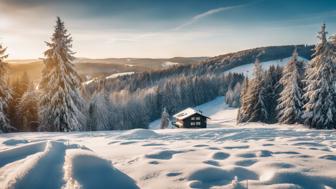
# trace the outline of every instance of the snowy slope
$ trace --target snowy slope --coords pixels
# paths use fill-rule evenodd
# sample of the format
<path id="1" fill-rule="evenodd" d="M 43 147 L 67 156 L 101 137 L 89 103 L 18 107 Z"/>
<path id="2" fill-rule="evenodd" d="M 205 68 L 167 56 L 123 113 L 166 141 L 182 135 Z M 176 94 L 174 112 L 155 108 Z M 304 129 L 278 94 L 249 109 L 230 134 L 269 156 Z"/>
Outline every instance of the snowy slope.
<path id="1" fill-rule="evenodd" d="M 224 97 L 217 97 L 217 98 L 207 103 L 194 107 L 195 109 L 200 110 L 206 115 L 211 118 L 208 122 L 208 127 L 212 128 L 215 127 L 220 127 L 225 126 L 226 122 L 232 125 L 235 124 L 235 119 L 234 115 L 237 113 L 237 109 L 233 109 L 228 107 L 228 106 L 224 101 Z M 157 119 L 149 124 L 149 129 L 159 129 L 160 127 L 160 119 Z"/>
<path id="2" fill-rule="evenodd" d="M 106 79 L 110 79 L 115 78 L 122 76 L 131 75 L 135 73 L 133 72 L 124 72 L 120 73 L 117 73 L 107 76 Z"/>
<path id="3" fill-rule="evenodd" d="M 250 77 L 252 76 L 253 70 L 253 64 L 255 63 L 251 63 L 249 64 L 248 64 L 236 67 L 227 71 L 227 72 L 238 73 L 242 73 L 247 76 Z M 273 65 L 276 66 L 276 65 L 283 66 L 287 64 L 290 61 L 291 57 L 287 57 L 287 58 L 277 60 L 273 60 L 269 61 L 261 62 L 262 66 L 263 69 L 265 70 L 269 68 L 269 67 Z M 300 57 L 298 57 L 298 60 L 306 62 L 308 61 L 307 59 Z"/>
<path id="4" fill-rule="evenodd" d="M 131 75 L 135 73 L 136 72 L 120 72 L 122 73 L 118 73 L 112 74 L 104 78 L 109 79 L 116 78 L 122 76 Z M 84 85 L 87 85 L 93 82 L 98 80 L 98 78 L 93 78 L 93 79 L 83 82 Z"/>
<path id="5" fill-rule="evenodd" d="M 336 188 L 336 132 L 328 130 L 310 130 L 298 125 L 291 126 L 285 125 L 267 125 L 256 123 L 241 125 L 236 125 L 235 120 L 237 109 L 227 109 L 223 102 L 223 97 L 219 97 L 213 101 L 198 107 L 211 117 L 209 123 L 212 128 L 204 129 L 177 129 L 151 130 L 137 129 L 126 131 L 89 132 L 79 133 L 16 133 L 0 135 L 0 188 L 91 188 L 95 189 L 104 188 L 134 188 L 157 189 L 174 188 L 178 189 L 193 188 L 247 188 L 279 188 L 283 189 L 296 188 Z"/>

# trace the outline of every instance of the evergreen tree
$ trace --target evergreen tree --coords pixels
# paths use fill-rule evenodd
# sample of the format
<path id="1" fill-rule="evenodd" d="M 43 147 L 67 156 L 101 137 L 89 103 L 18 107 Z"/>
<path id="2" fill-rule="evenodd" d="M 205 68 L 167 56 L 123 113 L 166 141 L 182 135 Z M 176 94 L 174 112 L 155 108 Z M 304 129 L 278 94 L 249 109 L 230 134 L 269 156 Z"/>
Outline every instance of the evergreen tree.
<path id="1" fill-rule="evenodd" d="M 13 79 L 14 77 L 10 79 L 8 83 L 10 84 L 11 94 L 11 98 L 8 102 L 7 115 L 11 126 L 15 128 L 20 131 L 22 130 L 22 128 L 19 122 L 20 118 L 17 115 L 17 107 L 19 100 L 21 97 L 19 93 L 20 89 L 20 81 L 19 77 L 15 77 L 15 79 Z"/>
<path id="2" fill-rule="evenodd" d="M 335 73 L 334 53 L 331 44 L 328 42 L 326 37 L 327 33 L 325 29 L 327 27 L 323 23 L 321 30 L 318 34 L 320 41 L 316 46 L 315 49 L 314 57 L 309 63 L 306 74 L 305 79 L 306 84 L 304 97 L 307 101 L 304 107 L 304 123 L 309 126 L 313 128 L 323 129 L 327 129 L 336 128 L 336 119 L 334 116 L 336 113 L 335 98 L 336 96 L 334 83 L 336 79 L 335 77 Z"/>
<path id="3" fill-rule="evenodd" d="M 244 81 L 242 85 L 243 85 L 240 95 L 240 107 L 238 111 L 238 115 L 237 120 L 239 123 L 244 122 L 246 122 L 248 119 L 248 115 L 249 107 L 247 95 L 248 95 L 249 83 L 248 77 L 245 77 Z"/>
<path id="4" fill-rule="evenodd" d="M 45 131 L 72 131 L 85 130 L 85 117 L 83 113 L 85 108 L 84 105 L 84 101 L 81 95 L 81 80 L 72 63 L 74 59 L 72 49 L 71 51 L 72 43 L 72 39 L 65 28 L 64 24 L 58 16 L 56 24 L 55 31 L 50 42 L 46 43 L 48 47 L 44 54 L 46 58 L 44 59 L 45 66 L 42 72 L 42 78 L 39 86 L 41 91 L 41 95 L 39 104 L 40 130 Z"/>
<path id="5" fill-rule="evenodd" d="M 26 72 L 24 72 L 20 78 L 18 77 L 12 82 L 11 83 L 12 98 L 11 99 L 9 102 L 8 113 L 8 117 L 10 121 L 10 124 L 18 130 L 19 130 L 23 131 L 24 129 L 22 121 L 22 116 L 18 115 L 18 111 L 17 110 L 20 100 L 25 92 L 27 92 L 29 85 L 29 78 Z"/>
<path id="6" fill-rule="evenodd" d="M 278 113 L 278 119 L 280 123 L 285 123 L 289 124 L 300 123 L 303 110 L 303 97 L 302 80 L 302 76 L 300 73 L 300 66 L 302 63 L 298 61 L 298 54 L 295 48 L 291 59 L 285 67 L 284 66 L 283 74 L 279 83 L 283 86 L 283 89 L 278 100 L 278 104 L 277 108 L 279 112 Z"/>
<path id="7" fill-rule="evenodd" d="M 101 87 L 93 96 L 90 103 L 89 108 L 89 118 L 88 129 L 91 130 L 107 130 L 111 129 L 110 124 L 110 116 L 111 112 L 110 111 L 110 103 L 108 97 L 108 95 L 104 89 L 104 87 Z"/>
<path id="8" fill-rule="evenodd" d="M 246 114 L 242 116 L 243 118 L 243 122 L 254 122 L 259 121 L 264 119 L 264 117 L 267 117 L 267 111 L 266 113 L 265 103 L 263 98 L 264 96 L 262 92 L 263 90 L 263 76 L 264 74 L 261 65 L 260 61 L 257 59 L 254 65 L 254 76 L 250 83 L 249 84 L 249 89 L 247 90 L 246 103 L 246 107 L 244 111 L 242 113 Z"/>
<path id="9" fill-rule="evenodd" d="M 265 72 L 263 80 L 263 85 L 261 93 L 262 98 L 264 106 L 263 107 L 263 115 L 261 121 L 260 119 L 261 122 L 270 123 L 275 123 L 277 120 L 277 112 L 276 108 L 277 104 L 277 100 L 279 97 L 280 90 L 279 83 L 282 73 L 282 69 L 278 66 L 272 66 Z"/>
<path id="10" fill-rule="evenodd" d="M 237 82 L 239 83 L 236 83 L 234 87 L 229 87 L 229 88 L 225 95 L 225 103 L 229 105 L 229 107 L 239 107 L 240 105 L 240 99 L 241 87 L 241 83 Z"/>
<path id="11" fill-rule="evenodd" d="M 21 119 L 21 123 L 22 125 L 21 127 L 23 131 L 37 131 L 38 125 L 38 96 L 39 96 L 38 92 L 35 88 L 35 86 L 31 83 L 28 89 L 23 95 L 20 99 L 17 107 L 18 113 L 17 112 L 17 117 Z"/>
<path id="12" fill-rule="evenodd" d="M 8 132 L 14 130 L 15 130 L 10 124 L 8 118 L 6 114 L 7 113 L 8 103 L 11 98 L 11 92 L 9 88 L 7 86 L 7 75 L 8 65 L 4 61 L 8 56 L 6 53 L 6 48 L 4 48 L 1 44 L 0 46 L 0 132 Z"/>
<path id="13" fill-rule="evenodd" d="M 161 116 L 161 121 L 160 128 L 163 129 L 167 128 L 169 125 L 169 115 L 167 111 L 166 112 L 166 108 L 164 108 L 164 109 Z"/>

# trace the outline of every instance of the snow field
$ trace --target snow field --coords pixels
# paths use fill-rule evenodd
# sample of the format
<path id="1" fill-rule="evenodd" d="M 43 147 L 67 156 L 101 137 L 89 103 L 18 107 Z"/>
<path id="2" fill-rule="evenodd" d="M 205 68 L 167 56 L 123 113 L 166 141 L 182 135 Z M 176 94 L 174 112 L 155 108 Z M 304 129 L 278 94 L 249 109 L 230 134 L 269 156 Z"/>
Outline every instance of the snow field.
<path id="1" fill-rule="evenodd" d="M 247 188 L 281 188 L 315 188 L 319 189 L 336 188 L 336 132 L 328 130 L 310 130 L 300 125 L 269 125 L 258 123 L 252 123 L 236 126 L 235 119 L 238 110 L 225 107 L 223 96 L 197 107 L 207 113 L 211 118 L 208 129 L 176 129 L 154 130 L 137 129 L 126 131 L 116 131 L 73 133 L 16 133 L 0 135 L 0 188 L 21 188 L 26 185 L 32 188 L 107 188 L 143 188 L 147 189 L 158 188 L 174 188 L 178 189 L 193 188 Z"/>

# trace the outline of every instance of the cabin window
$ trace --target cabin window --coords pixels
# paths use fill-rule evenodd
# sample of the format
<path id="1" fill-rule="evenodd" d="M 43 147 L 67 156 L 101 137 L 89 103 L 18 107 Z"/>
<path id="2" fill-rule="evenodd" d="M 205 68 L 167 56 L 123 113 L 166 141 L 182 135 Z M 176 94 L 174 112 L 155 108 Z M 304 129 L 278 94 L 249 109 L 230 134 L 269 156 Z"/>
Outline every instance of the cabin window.
<path id="1" fill-rule="evenodd" d="M 200 120 L 200 117 L 196 117 L 196 120 Z"/>
<path id="2" fill-rule="evenodd" d="M 201 122 L 196 122 L 196 125 L 199 126 L 201 125 Z"/>
<path id="3" fill-rule="evenodd" d="M 194 126 L 195 124 L 195 122 L 191 122 L 191 125 Z"/>
<path id="4" fill-rule="evenodd" d="M 195 117 L 191 117 L 191 120 L 195 120 Z"/>

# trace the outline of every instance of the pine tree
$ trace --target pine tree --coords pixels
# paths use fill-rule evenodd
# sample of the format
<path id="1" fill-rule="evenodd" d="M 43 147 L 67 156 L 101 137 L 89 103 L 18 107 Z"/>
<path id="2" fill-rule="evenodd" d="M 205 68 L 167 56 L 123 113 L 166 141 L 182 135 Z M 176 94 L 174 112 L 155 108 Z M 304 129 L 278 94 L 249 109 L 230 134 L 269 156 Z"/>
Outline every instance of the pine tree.
<path id="1" fill-rule="evenodd" d="M 254 65 L 254 76 L 252 80 L 250 81 L 249 85 L 245 99 L 247 99 L 242 103 L 246 104 L 246 105 L 240 113 L 239 118 L 240 122 L 254 122 L 263 120 L 267 115 L 265 104 L 265 99 L 263 99 L 264 95 L 263 94 L 263 81 L 264 73 L 262 69 L 260 61 L 257 59 Z"/>
<path id="2" fill-rule="evenodd" d="M 164 108 L 161 116 L 161 121 L 160 128 L 163 129 L 167 128 L 169 125 L 169 115 L 167 111 L 166 112 L 166 108 Z"/>
<path id="3" fill-rule="evenodd" d="M 11 126 L 12 126 L 18 130 L 19 130 L 23 131 L 24 129 L 22 121 L 22 116 L 18 115 L 18 111 L 17 110 L 20 100 L 25 92 L 27 92 L 29 85 L 29 78 L 27 73 L 25 72 L 24 72 L 21 77 L 17 77 L 14 81 L 11 82 L 11 86 L 12 96 L 11 100 L 9 102 L 8 113 L 8 117 L 10 121 Z"/>
<path id="4" fill-rule="evenodd" d="M 246 122 L 248 119 L 248 110 L 249 112 L 248 106 L 249 108 L 247 96 L 248 95 L 249 83 L 248 77 L 245 77 L 243 84 L 243 86 L 240 95 L 240 107 L 238 111 L 238 115 L 237 120 L 239 123 L 244 122 Z"/>
<path id="5" fill-rule="evenodd" d="M 264 106 L 263 107 L 263 111 L 264 113 L 262 119 L 260 120 L 261 122 L 270 123 L 275 123 L 277 120 L 277 112 L 276 108 L 277 104 L 277 100 L 279 97 L 280 90 L 279 83 L 280 77 L 281 79 L 282 69 L 278 66 L 271 66 L 265 73 L 263 80 L 263 85 L 262 90 L 260 95 L 262 96 Z"/>
<path id="6" fill-rule="evenodd" d="M 298 54 L 295 48 L 291 59 L 288 63 L 284 68 L 282 76 L 279 83 L 283 86 L 283 89 L 278 100 L 278 104 L 277 108 L 278 112 L 278 121 L 281 123 L 285 123 L 289 124 L 300 123 L 303 110 L 303 97 L 302 80 L 302 76 L 300 73 L 300 64 L 301 64 L 298 60 Z"/>
<path id="7" fill-rule="evenodd" d="M 238 98 L 240 98 L 241 86 L 240 82 L 239 82 L 235 84 L 233 88 L 231 87 L 229 87 L 229 88 L 225 95 L 225 103 L 229 105 L 229 107 L 239 107 L 240 103 L 240 99 Z"/>
<path id="8" fill-rule="evenodd" d="M 91 130 L 109 130 L 111 129 L 110 122 L 110 113 L 111 115 L 110 107 L 110 103 L 108 98 L 108 94 L 106 93 L 105 88 L 104 86 L 100 86 L 96 93 L 93 96 L 90 103 L 89 108 L 89 118 L 88 129 Z"/>
<path id="9" fill-rule="evenodd" d="M 17 112 L 17 117 L 21 118 L 21 122 L 22 126 L 21 127 L 23 131 L 37 131 L 38 125 L 38 92 L 35 88 L 35 86 L 31 83 L 28 89 L 23 95 L 19 101 L 17 108 L 18 114 Z"/>
<path id="10" fill-rule="evenodd" d="M 307 101 L 304 107 L 304 123 L 309 126 L 313 128 L 323 129 L 327 129 L 336 128 L 336 119 L 334 116 L 336 112 L 335 99 L 336 96 L 335 91 L 335 72 L 334 53 L 331 44 L 328 42 L 326 37 L 327 33 L 325 29 L 327 27 L 323 23 L 321 30 L 318 34 L 320 41 L 316 46 L 315 49 L 314 57 L 309 63 L 306 74 L 305 79 L 306 84 L 304 97 Z"/>
<path id="11" fill-rule="evenodd" d="M 46 58 L 44 59 L 45 66 L 42 72 L 42 78 L 39 87 L 41 91 L 41 95 L 39 104 L 40 130 L 45 131 L 74 131 L 85 130 L 85 117 L 83 113 L 85 108 L 83 99 L 81 95 L 81 80 L 72 63 L 74 59 L 72 49 L 71 51 L 72 43 L 72 39 L 65 28 L 64 24 L 58 16 L 56 24 L 55 31 L 50 42 L 46 43 L 48 47 L 44 54 Z"/>
<path id="12" fill-rule="evenodd" d="M 8 56 L 6 53 L 6 48 L 4 48 L 1 44 L 0 47 L 0 132 L 9 132 L 15 130 L 10 124 L 6 114 L 7 113 L 8 103 L 11 98 L 11 91 L 7 86 L 7 75 L 8 65 L 4 61 Z"/>
<path id="13" fill-rule="evenodd" d="M 13 80 L 14 77 L 13 77 L 9 80 L 8 84 L 9 83 L 11 91 L 11 98 L 8 102 L 7 115 L 10 125 L 15 128 L 19 131 L 22 130 L 21 126 L 19 122 L 20 118 L 17 115 L 17 105 L 21 97 L 19 93 L 20 89 L 20 81 L 19 77 L 15 77 Z"/>

